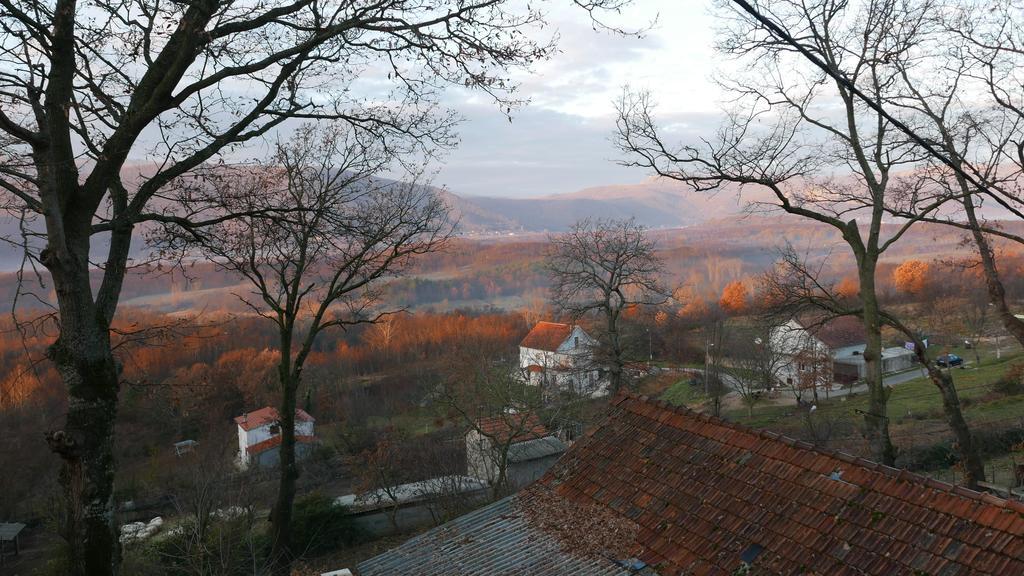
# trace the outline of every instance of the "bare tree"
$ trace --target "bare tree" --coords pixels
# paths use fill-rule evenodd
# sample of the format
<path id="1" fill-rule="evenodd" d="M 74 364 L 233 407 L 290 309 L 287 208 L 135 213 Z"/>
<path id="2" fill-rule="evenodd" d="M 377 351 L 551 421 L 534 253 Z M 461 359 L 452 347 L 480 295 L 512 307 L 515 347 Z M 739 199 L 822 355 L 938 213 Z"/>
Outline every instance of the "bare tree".
<path id="1" fill-rule="evenodd" d="M 822 58 L 782 24 L 746 0 L 733 0 L 734 4 L 761 24 L 768 35 L 802 56 L 911 139 L 930 158 L 947 181 L 939 185 L 955 192 L 945 199 L 960 201 L 964 213 L 961 217 L 921 213 L 910 207 L 894 211 L 899 215 L 946 224 L 970 231 L 979 253 L 990 299 L 1006 329 L 1024 344 L 1024 322 L 1012 313 L 1006 301 L 1006 291 L 991 241 L 994 236 L 1024 244 L 1024 238 L 982 218 L 979 209 L 987 199 L 1016 218 L 1024 218 L 1020 179 L 1024 169 L 1024 138 L 1020 134 L 1024 119 L 1024 79 L 1019 75 L 1024 54 L 1024 27 L 1020 27 L 1021 6 L 1011 0 L 989 2 L 982 11 L 975 2 L 940 3 L 927 1 L 900 6 L 927 16 L 914 19 L 920 35 L 930 46 L 919 46 L 912 58 L 898 56 L 890 63 L 901 65 L 907 91 L 914 103 L 909 106 L 925 119 L 923 131 L 900 120 L 886 109 L 886 105 L 903 106 L 899 99 L 882 99 L 864 92 L 836 66 Z M 979 94 L 989 94 L 996 113 L 977 106 Z"/>
<path id="2" fill-rule="evenodd" d="M 867 326 L 866 364 L 870 406 L 864 417 L 865 430 L 876 459 L 891 465 L 897 455 L 889 436 L 886 409 L 889 392 L 881 377 L 881 314 L 875 282 L 879 257 L 901 237 L 917 219 L 911 218 L 888 237 L 881 225 L 889 207 L 917 200 L 916 179 L 898 177 L 897 171 L 921 161 L 921 151 L 885 117 L 865 107 L 847 85 L 810 66 L 786 43 L 777 39 L 766 25 L 736 7 L 718 47 L 725 54 L 736 57 L 747 71 L 722 80 L 723 87 L 734 97 L 726 121 L 714 139 L 676 147 L 666 143 L 653 117 L 653 106 L 648 95 L 627 94 L 620 102 L 619 145 L 629 156 L 626 164 L 648 167 L 663 176 L 688 183 L 697 191 L 713 191 L 729 185 L 743 190 L 756 189 L 768 196 L 760 207 L 781 210 L 838 229 L 857 262 L 860 304 L 855 309 Z M 879 101 L 889 95 L 900 76 L 891 61 L 915 49 L 922 13 L 895 0 L 855 3 L 816 0 L 809 2 L 778 0 L 758 4 L 769 20 L 797 33 L 804 47 L 831 68 L 846 70 L 850 82 Z M 931 203 L 923 202 L 914 211 L 920 215 L 932 214 L 942 200 Z M 897 19 L 901 26 L 887 25 Z"/>
<path id="3" fill-rule="evenodd" d="M 459 354 L 440 388 L 444 407 L 459 419 L 467 429 L 466 444 L 467 463 L 470 473 L 488 481 L 492 488 L 492 498 L 496 500 L 510 490 L 508 472 L 510 451 L 515 443 L 540 438 L 544 429 L 541 419 L 556 420 L 571 407 L 573 398 L 560 398 L 558 402 L 550 402 L 550 391 L 543 380 L 539 385 L 531 383 L 528 373 L 500 364 L 495 364 L 487 358 Z M 568 394 L 572 391 L 558 389 L 556 393 Z"/>
<path id="4" fill-rule="evenodd" d="M 478 89 L 496 98 L 502 108 L 518 104 L 506 72 L 552 54 L 552 43 L 531 41 L 523 30 L 543 24 L 539 9 L 504 0 L 426 2 L 390 0 L 365 3 L 328 0 L 262 1 L 238 4 L 220 0 L 174 3 L 152 1 L 3 0 L 0 21 L 0 205 L 21 221 L 27 266 L 43 265 L 53 282 L 61 331 L 48 352 L 65 384 L 69 408 L 64 428 L 49 435 L 50 445 L 64 465 L 61 475 L 68 506 L 69 565 L 75 574 L 112 574 L 119 560 L 111 520 L 114 468 L 113 443 L 120 370 L 110 344 L 110 329 L 130 261 L 133 233 L 149 222 L 171 222 L 193 230 L 208 221 L 160 195 L 168 182 L 272 131 L 292 118 L 342 120 L 367 129 L 397 126 L 421 141 L 454 145 L 450 126 L 455 117 L 437 107 L 439 95 L 448 84 Z M 121 177 L 127 159 L 134 155 L 155 161 L 153 167 L 128 182 Z M 590 14 L 621 7 L 622 0 L 576 0 Z M 358 83 L 371 74 L 383 87 L 375 102 Z M 103 277 L 95 289 L 91 282 L 93 248 Z"/>
<path id="5" fill-rule="evenodd" d="M 728 362 L 725 372 L 730 378 L 729 383 L 733 390 L 739 394 L 743 403 L 747 408 L 748 416 L 752 416 L 754 406 L 764 399 L 768 392 L 778 385 L 783 371 L 787 364 L 787 358 L 771 346 L 771 327 L 766 325 L 756 325 L 748 329 L 733 329 L 726 343 Z"/>
<path id="6" fill-rule="evenodd" d="M 357 467 L 360 471 L 358 488 L 361 493 L 360 499 L 384 508 L 394 531 L 399 532 L 398 513 L 404 497 L 399 488 L 404 484 L 412 481 L 407 452 L 402 445 L 409 440 L 400 429 L 389 426 L 377 437 L 372 447 L 363 451 L 355 458 Z"/>
<path id="7" fill-rule="evenodd" d="M 624 385 L 624 368 L 628 359 L 620 321 L 624 310 L 632 306 L 656 306 L 666 301 L 671 293 L 662 286 L 659 278 L 663 265 L 656 253 L 654 241 L 648 238 L 645 228 L 632 220 L 595 220 L 585 219 L 574 224 L 570 232 L 552 237 L 545 266 L 551 279 L 552 300 L 557 307 L 577 318 L 593 313 L 603 317 L 603 329 L 599 335 L 601 352 L 599 361 L 607 363 L 612 393 L 616 392 Z"/>
<path id="8" fill-rule="evenodd" d="M 399 316 L 396 314 L 387 314 L 382 316 L 379 320 L 372 325 L 367 333 L 367 338 L 370 344 L 374 346 L 386 356 L 390 355 L 393 340 L 398 326 Z"/>
<path id="9" fill-rule="evenodd" d="M 824 281 L 820 269 L 809 266 L 794 250 L 784 250 L 777 268 L 764 275 L 763 282 L 767 300 L 776 303 L 781 314 L 793 309 L 810 308 L 823 314 L 821 322 L 844 315 L 860 315 L 860 309 L 854 307 L 835 291 L 834 286 Z M 909 341 L 914 343 L 917 359 L 924 367 L 928 376 L 942 396 L 944 414 L 951 431 L 956 439 L 956 446 L 965 470 L 965 477 L 969 486 L 976 487 L 978 482 L 984 481 L 984 469 L 977 445 L 963 415 L 957 391 L 949 375 L 934 366 L 917 331 L 888 310 L 880 307 L 878 311 L 880 324 L 895 328 Z"/>
<path id="10" fill-rule="evenodd" d="M 980 366 L 982 361 L 980 354 L 980 346 L 982 340 L 989 330 L 990 320 L 990 304 L 971 298 L 965 303 L 961 317 L 961 321 L 965 330 L 966 341 L 973 350 L 975 357 L 976 364 Z"/>
<path id="11" fill-rule="evenodd" d="M 810 345 L 801 347 L 791 360 L 796 366 L 795 376 L 792 386 L 798 400 L 802 400 L 802 395 L 805 391 L 810 390 L 815 404 L 819 401 L 819 389 L 825 388 L 827 398 L 835 377 L 833 369 L 833 361 L 826 349 L 816 345 Z M 851 378 L 851 384 L 855 380 Z"/>
<path id="12" fill-rule="evenodd" d="M 252 292 L 236 296 L 256 314 L 272 322 L 278 332 L 280 403 L 280 486 L 271 517 L 271 561 L 276 574 L 289 574 L 292 555 L 289 545 L 290 521 L 299 470 L 296 465 L 295 415 L 304 364 L 319 335 L 326 330 L 364 322 L 374 322 L 387 315 L 374 311 L 379 302 L 380 279 L 401 273 L 413 257 L 440 249 L 453 231 L 447 207 L 431 189 L 414 182 L 381 181 L 376 175 L 399 161 L 390 142 L 340 126 L 320 127 L 309 125 L 301 127 L 290 141 L 278 145 L 268 165 L 247 168 L 245 176 L 224 168 L 190 186 L 184 182 L 178 196 L 184 205 L 196 198 L 213 203 L 215 195 L 226 214 L 259 214 L 237 217 L 206 228 L 199 234 L 180 235 L 180 227 L 166 228 L 172 244 L 178 241 L 190 245 L 221 267 L 245 277 Z"/>
<path id="13" fill-rule="evenodd" d="M 987 219 L 982 209 L 985 203 L 1017 219 L 1024 219 L 1021 183 L 1024 167 L 1024 83 L 1019 71 L 1024 61 L 1024 29 L 1020 25 L 1021 8 L 1013 2 L 997 0 L 979 12 L 971 2 L 952 3 L 943 10 L 936 8 L 928 23 L 926 40 L 918 54 L 894 61 L 901 73 L 902 93 L 883 102 L 892 109 L 911 111 L 917 121 L 912 129 L 932 145 L 937 154 L 932 154 L 923 176 L 933 184 L 932 195 L 947 198 L 955 209 L 929 215 L 923 219 L 967 230 L 975 246 L 990 301 L 1003 326 L 1020 342 L 1024 344 L 1024 321 L 1016 317 L 1007 302 L 1004 272 L 1000 270 L 995 242 L 1001 238 L 1024 245 L 1024 238 Z M 913 213 L 912 206 L 893 212 L 901 217 Z"/>

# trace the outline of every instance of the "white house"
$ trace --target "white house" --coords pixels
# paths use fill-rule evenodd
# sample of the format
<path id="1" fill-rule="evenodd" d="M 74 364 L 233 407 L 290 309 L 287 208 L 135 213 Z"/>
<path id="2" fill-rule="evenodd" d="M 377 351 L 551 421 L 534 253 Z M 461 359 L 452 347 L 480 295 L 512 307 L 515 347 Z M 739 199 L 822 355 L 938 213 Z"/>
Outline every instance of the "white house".
<path id="1" fill-rule="evenodd" d="M 793 319 L 773 329 L 771 335 L 771 347 L 778 353 L 786 356 L 787 361 L 780 377 L 787 384 L 813 382 L 817 385 L 827 385 L 833 382 L 849 382 L 865 377 L 866 371 L 863 353 L 866 347 L 866 330 L 861 320 L 853 316 L 844 316 L 825 321 L 808 319 Z M 882 373 L 893 373 L 913 367 L 913 353 L 903 348 L 895 347 L 882 349 Z"/>
<path id="2" fill-rule="evenodd" d="M 276 466 L 279 461 L 279 449 L 281 441 L 279 412 L 273 407 L 265 407 L 258 410 L 236 417 L 239 448 L 238 461 L 239 466 L 244 469 L 253 464 L 262 467 Z M 296 409 L 294 426 L 296 443 L 296 458 L 300 459 L 308 455 L 315 440 L 314 431 L 315 419 L 302 409 Z"/>
<path id="3" fill-rule="evenodd" d="M 601 396 L 608 393 L 607 386 L 601 370 L 594 360 L 594 351 L 598 342 L 577 325 L 540 321 L 524 338 L 520 344 L 520 370 L 527 376 L 531 385 L 554 385 L 561 389 L 568 389 L 582 395 Z"/>

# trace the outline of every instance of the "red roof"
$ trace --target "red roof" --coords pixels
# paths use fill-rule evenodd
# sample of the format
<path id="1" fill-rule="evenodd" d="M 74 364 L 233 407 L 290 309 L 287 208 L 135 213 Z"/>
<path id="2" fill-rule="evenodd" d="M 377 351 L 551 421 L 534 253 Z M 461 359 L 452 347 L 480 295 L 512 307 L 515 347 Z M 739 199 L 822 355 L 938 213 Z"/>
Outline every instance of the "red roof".
<path id="1" fill-rule="evenodd" d="M 866 328 L 861 318 L 854 316 L 842 316 L 830 319 L 814 319 L 808 318 L 797 320 L 799 324 L 820 341 L 830 348 L 838 348 L 866 343 Z"/>
<path id="2" fill-rule="evenodd" d="M 262 426 L 268 424 L 274 423 L 280 420 L 278 411 L 273 407 L 265 407 L 234 418 L 237 425 L 248 431 Z M 297 408 L 295 412 L 296 420 L 306 422 L 315 422 L 315 419 L 305 411 Z"/>
<path id="3" fill-rule="evenodd" d="M 664 576 L 684 574 L 738 574 L 745 559 L 750 565 L 749 574 L 881 575 L 1024 574 L 1024 503 L 979 493 L 763 431 L 758 431 L 624 392 L 613 400 L 607 421 L 575 444 L 526 494 L 541 490 L 578 504 L 599 506 L 637 524 L 630 553 Z"/>
<path id="4" fill-rule="evenodd" d="M 476 429 L 485 436 L 494 440 L 500 444 L 507 442 L 510 435 L 514 434 L 513 440 L 517 442 L 546 437 L 550 434 L 535 413 L 526 414 L 507 414 L 500 416 L 481 418 L 476 421 Z"/>
<path id="5" fill-rule="evenodd" d="M 520 343 L 521 347 L 554 352 L 569 337 L 573 330 L 573 326 L 567 324 L 542 321 L 536 324 L 533 328 Z"/>
<path id="6" fill-rule="evenodd" d="M 270 438 L 247 447 L 246 449 L 249 454 L 258 453 L 280 445 L 282 436 L 279 434 Z M 296 435 L 295 438 L 296 442 L 301 443 L 314 443 L 314 436 Z"/>

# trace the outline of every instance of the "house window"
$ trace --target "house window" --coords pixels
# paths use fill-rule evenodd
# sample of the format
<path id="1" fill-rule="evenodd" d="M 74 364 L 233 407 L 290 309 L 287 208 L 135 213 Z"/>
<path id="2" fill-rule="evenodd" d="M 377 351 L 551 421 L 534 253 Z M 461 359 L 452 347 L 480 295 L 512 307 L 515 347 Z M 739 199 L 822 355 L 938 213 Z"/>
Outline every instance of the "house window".
<path id="1" fill-rule="evenodd" d="M 578 337 L 574 337 L 574 348 L 579 348 L 579 337 L 577 336 Z"/>
<path id="2" fill-rule="evenodd" d="M 280 426 L 277 424 L 272 424 L 269 429 L 270 435 L 275 436 L 273 435 L 278 435 L 280 432 Z"/>

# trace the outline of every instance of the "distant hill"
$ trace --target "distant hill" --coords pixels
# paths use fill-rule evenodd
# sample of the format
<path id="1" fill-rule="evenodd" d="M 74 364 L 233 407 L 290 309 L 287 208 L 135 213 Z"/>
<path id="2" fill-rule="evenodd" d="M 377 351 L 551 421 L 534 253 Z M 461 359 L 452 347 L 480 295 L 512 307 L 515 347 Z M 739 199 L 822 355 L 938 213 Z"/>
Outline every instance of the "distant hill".
<path id="1" fill-rule="evenodd" d="M 469 233 L 562 231 L 574 222 L 585 217 L 602 218 L 632 217 L 649 228 L 677 228 L 736 215 L 744 211 L 745 203 L 759 198 L 748 196 L 741 201 L 734 190 L 727 189 L 714 194 L 695 192 L 685 184 L 662 178 L 650 178 L 636 184 L 612 185 L 588 188 L 571 193 L 525 198 L 514 198 L 479 196 L 468 196 L 447 192 L 446 196 L 454 211 L 459 215 L 462 231 Z"/>

